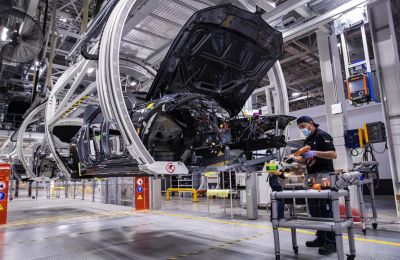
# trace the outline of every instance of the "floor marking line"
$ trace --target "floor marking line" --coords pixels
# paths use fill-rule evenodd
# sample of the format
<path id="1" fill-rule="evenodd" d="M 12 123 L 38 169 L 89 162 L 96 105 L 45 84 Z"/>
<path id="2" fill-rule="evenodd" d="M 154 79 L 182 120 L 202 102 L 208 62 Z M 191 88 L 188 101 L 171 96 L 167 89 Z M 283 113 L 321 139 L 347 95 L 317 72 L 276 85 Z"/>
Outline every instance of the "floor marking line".
<path id="1" fill-rule="evenodd" d="M 0 228 L 7 228 L 11 227 L 27 225 L 36 224 L 47 223 L 52 222 L 77 220 L 90 217 L 99 217 L 99 218 L 120 216 L 129 215 L 137 215 L 137 213 L 130 210 L 128 211 L 104 212 L 96 212 L 88 214 L 74 215 L 59 216 L 53 217 L 43 218 L 28 220 L 21 220 L 12 222 L 4 225 L 0 225 Z"/>
<path id="2" fill-rule="evenodd" d="M 47 237 L 35 239 L 26 240 L 18 241 L 13 243 L 9 243 L 1 244 L 0 242 L 0 246 L 5 245 L 11 245 L 29 242 L 37 242 L 43 240 L 57 238 L 66 238 L 64 237 L 76 238 L 76 235 L 81 234 L 99 233 L 102 232 L 113 230 L 113 229 L 107 228 L 109 229 L 103 229 L 85 232 L 68 234 L 59 235 L 51 237 Z M 151 225 L 166 224 L 164 223 L 172 222 L 170 221 L 158 221 L 154 222 L 150 222 L 145 224 L 139 224 L 140 227 Z M 127 228 L 127 226 L 122 227 L 114 228 L 114 229 L 118 229 Z M 129 226 L 132 228 L 138 227 L 134 225 L 135 226 Z"/>
<path id="3" fill-rule="evenodd" d="M 198 220 L 210 222 L 214 223 L 218 223 L 230 225 L 240 226 L 261 229 L 272 230 L 272 227 L 263 225 L 244 223 L 216 219 L 212 219 L 205 217 L 192 217 L 192 220 Z M 400 247 L 400 242 L 394 242 L 382 240 L 372 239 L 361 237 L 355 237 L 356 242 L 357 241 L 376 244 L 386 245 L 391 246 Z M 169 216 L 182 218 L 184 217 L 188 217 L 188 215 L 178 213 L 174 213 L 159 211 L 155 211 L 151 213 Z M 315 235 L 315 232 L 306 230 L 298 229 L 295 232 L 310 235 Z M 279 228 L 279 230 L 289 232 L 292 230 L 289 228 Z M 344 239 L 348 239 L 348 235 L 344 235 L 343 237 Z"/>

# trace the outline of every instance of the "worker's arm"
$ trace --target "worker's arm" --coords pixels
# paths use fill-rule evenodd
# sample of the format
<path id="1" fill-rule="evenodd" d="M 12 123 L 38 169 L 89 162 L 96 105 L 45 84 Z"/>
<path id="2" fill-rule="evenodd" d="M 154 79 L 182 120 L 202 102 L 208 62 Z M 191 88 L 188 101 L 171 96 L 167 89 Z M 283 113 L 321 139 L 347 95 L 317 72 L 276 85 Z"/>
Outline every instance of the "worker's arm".
<path id="1" fill-rule="evenodd" d="M 306 159 L 301 156 L 295 156 L 294 158 L 297 163 L 302 164 L 306 164 L 307 160 L 308 159 Z"/>
<path id="2" fill-rule="evenodd" d="M 315 157 L 321 158 L 324 159 L 335 159 L 337 158 L 337 154 L 336 151 L 316 151 L 316 153 Z"/>
<path id="3" fill-rule="evenodd" d="M 317 158 L 328 159 L 332 159 L 332 160 L 337 158 L 337 155 L 335 150 L 326 151 L 322 151 L 310 150 L 302 155 L 303 158 L 306 159 Z"/>

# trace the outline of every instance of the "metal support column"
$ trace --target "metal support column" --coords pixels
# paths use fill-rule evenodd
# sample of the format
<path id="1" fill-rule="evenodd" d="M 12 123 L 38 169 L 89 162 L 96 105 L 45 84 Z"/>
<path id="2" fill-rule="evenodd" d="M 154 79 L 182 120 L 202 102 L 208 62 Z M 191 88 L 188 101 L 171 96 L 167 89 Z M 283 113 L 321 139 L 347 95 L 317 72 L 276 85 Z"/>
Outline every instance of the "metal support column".
<path id="1" fill-rule="evenodd" d="M 118 195 L 119 195 L 118 183 L 120 179 L 121 178 L 114 178 L 115 182 L 115 200 L 114 204 L 117 205 L 119 205 Z"/>
<path id="2" fill-rule="evenodd" d="M 159 178 L 151 177 L 150 180 L 150 209 L 153 210 L 157 210 L 161 209 L 161 179 Z"/>
<path id="3" fill-rule="evenodd" d="M 108 202 L 109 188 L 109 179 L 107 179 L 105 183 L 105 202 L 106 204 L 110 202 Z"/>
<path id="4" fill-rule="evenodd" d="M 272 92 L 270 88 L 266 88 L 265 91 L 266 99 L 266 103 L 268 115 L 272 115 L 273 114 L 272 107 L 272 102 L 271 98 Z"/>
<path id="5" fill-rule="evenodd" d="M 14 190 L 13 183 L 13 175 L 11 175 L 11 177 L 9 181 L 9 191 L 8 189 L 9 197 L 10 202 L 13 198 L 13 188 Z"/>
<path id="6" fill-rule="evenodd" d="M 39 183 L 40 182 L 36 181 L 36 193 L 35 198 L 37 201 L 38 197 L 38 193 L 39 191 L 38 190 L 39 186 L 38 188 L 39 184 Z"/>
<path id="7" fill-rule="evenodd" d="M 344 131 L 348 129 L 347 116 L 347 105 L 344 93 L 344 87 L 340 61 L 340 57 L 337 45 L 337 39 L 335 34 L 328 35 L 320 30 L 317 33 L 317 40 L 320 63 L 322 82 L 325 102 L 328 131 L 332 136 L 337 155 L 337 159 L 333 161 L 335 169 L 348 170 L 353 168 L 351 155 L 349 150 L 345 146 Z M 354 207 L 359 208 L 359 201 L 357 195 L 357 187 L 354 186 L 349 188 L 351 191 L 351 203 Z M 336 113 L 332 113 L 333 106 L 337 106 L 341 108 L 342 112 Z"/>
<path id="8" fill-rule="evenodd" d="M 82 20 L 81 25 L 80 34 L 83 34 L 87 29 L 88 22 L 89 16 L 89 7 L 90 1 L 88 0 L 83 0 L 82 7 Z"/>
<path id="9" fill-rule="evenodd" d="M 350 151 L 345 147 L 344 140 L 344 131 L 348 129 L 346 103 L 343 80 L 341 72 L 340 58 L 337 46 L 336 34 L 327 35 L 321 31 L 317 31 L 317 41 L 320 60 L 321 74 L 326 110 L 327 123 L 329 132 L 332 136 L 338 157 L 334 162 L 336 169 L 342 169 L 346 170 L 352 168 L 352 161 Z M 332 106 L 341 106 L 342 113 L 333 114 L 332 111 Z"/>
<path id="10" fill-rule="evenodd" d="M 232 181 L 232 170 L 229 170 L 229 188 L 230 204 L 230 216 L 232 220 L 233 218 L 233 198 Z"/>
<path id="11" fill-rule="evenodd" d="M 33 181 L 29 180 L 28 183 L 28 197 L 32 198 L 30 197 L 32 197 L 32 187 Z"/>
<path id="12" fill-rule="evenodd" d="M 19 181 L 20 180 L 16 179 L 15 187 L 14 196 L 16 198 L 18 198 L 19 194 Z"/>
<path id="13" fill-rule="evenodd" d="M 54 53 L 56 46 L 57 39 L 56 36 L 56 32 L 57 8 L 58 0 L 54 0 L 53 2 L 52 9 L 53 11 L 51 21 L 51 27 L 50 46 L 50 50 L 49 55 L 47 72 L 46 79 L 46 84 L 51 90 L 52 84 L 52 78 L 51 80 L 52 72 L 52 67 L 54 57 Z"/>
<path id="14" fill-rule="evenodd" d="M 94 177 L 92 180 L 92 202 L 95 202 L 95 195 L 96 181 Z"/>
<path id="15" fill-rule="evenodd" d="M 68 188 L 68 182 L 69 182 L 67 178 L 65 181 L 64 179 L 64 184 L 65 194 L 65 198 L 68 198 L 68 191 L 69 193 Z"/>
<path id="16" fill-rule="evenodd" d="M 392 12 L 391 7 L 391 2 L 388 0 L 370 0 L 368 6 L 368 13 L 370 29 L 377 72 L 378 85 L 381 97 L 386 129 L 387 141 L 391 172 L 396 204 L 397 216 L 400 217 L 400 159 L 400 124 L 400 63 Z"/>
<path id="17" fill-rule="evenodd" d="M 73 192 L 73 199 L 77 198 L 76 197 L 76 181 L 74 181 Z"/>
<path id="18" fill-rule="evenodd" d="M 257 174 L 255 173 L 246 173 L 245 185 L 246 187 L 246 204 L 247 218 L 251 220 L 254 220 L 258 218 L 258 212 L 257 191 Z"/>
<path id="19" fill-rule="evenodd" d="M 274 113 L 277 114 L 283 114 L 285 115 L 289 113 L 289 102 L 288 98 L 287 89 L 284 76 L 282 70 L 282 69 L 280 64 L 278 60 L 274 65 L 268 72 L 268 77 L 270 81 L 271 87 L 272 85 L 275 89 L 277 95 L 276 96 L 279 101 L 278 103 L 279 105 L 280 106 L 276 107 Z"/>
<path id="20" fill-rule="evenodd" d="M 85 181 L 83 178 L 82 183 L 82 200 L 86 199 L 85 198 Z"/>

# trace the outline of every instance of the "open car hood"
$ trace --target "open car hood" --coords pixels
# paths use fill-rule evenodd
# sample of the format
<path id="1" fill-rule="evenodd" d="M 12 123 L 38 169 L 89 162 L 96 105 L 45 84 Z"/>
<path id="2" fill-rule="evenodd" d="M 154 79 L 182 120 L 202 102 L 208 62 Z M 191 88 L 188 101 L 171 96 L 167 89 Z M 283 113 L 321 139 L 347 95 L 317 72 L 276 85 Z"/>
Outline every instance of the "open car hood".
<path id="1" fill-rule="evenodd" d="M 220 5 L 201 10 L 195 13 L 184 26 L 172 44 L 156 76 L 147 96 L 148 100 L 159 98 L 165 94 L 182 93 L 199 93 L 214 99 L 233 116 L 239 113 L 246 101 L 268 71 L 279 58 L 283 52 L 283 43 L 282 34 L 270 26 L 261 18 L 261 14 L 252 13 L 231 5 Z"/>

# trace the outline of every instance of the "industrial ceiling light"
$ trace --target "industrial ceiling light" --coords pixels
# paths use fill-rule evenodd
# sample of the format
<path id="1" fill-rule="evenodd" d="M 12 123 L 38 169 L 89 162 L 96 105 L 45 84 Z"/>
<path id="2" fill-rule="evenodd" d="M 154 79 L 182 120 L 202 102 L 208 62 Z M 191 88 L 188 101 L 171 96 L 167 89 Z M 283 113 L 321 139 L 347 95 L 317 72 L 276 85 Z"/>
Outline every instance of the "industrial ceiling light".
<path id="1" fill-rule="evenodd" d="M 6 41 L 8 37 L 8 33 L 9 29 L 7 27 L 3 27 L 3 29 L 1 35 L 1 41 Z"/>
<path id="2" fill-rule="evenodd" d="M 130 84 L 131 87 L 134 87 L 138 85 L 138 82 L 135 80 L 133 80 Z"/>
<path id="3" fill-rule="evenodd" d="M 95 68 L 92 67 L 87 70 L 87 74 L 90 74 L 94 72 Z"/>
<path id="4" fill-rule="evenodd" d="M 301 93 L 299 92 L 292 92 L 291 96 L 293 97 L 297 97 L 300 96 Z"/>

